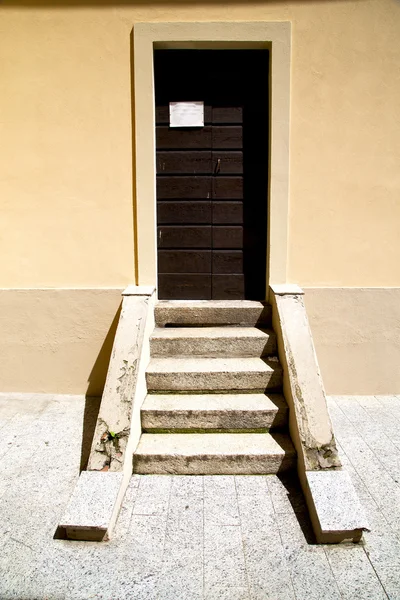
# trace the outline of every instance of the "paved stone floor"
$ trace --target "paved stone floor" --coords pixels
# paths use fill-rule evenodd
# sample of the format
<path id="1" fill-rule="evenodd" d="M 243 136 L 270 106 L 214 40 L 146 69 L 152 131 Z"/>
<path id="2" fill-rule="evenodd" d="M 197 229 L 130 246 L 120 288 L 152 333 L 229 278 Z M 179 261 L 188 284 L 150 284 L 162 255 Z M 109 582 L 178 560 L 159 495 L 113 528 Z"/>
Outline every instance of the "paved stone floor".
<path id="1" fill-rule="evenodd" d="M 0 599 L 36 600 L 133 599 L 170 600 L 219 599 L 237 600 L 254 599 L 267 600 L 400 599 L 400 397 L 335 397 L 328 400 L 343 461 L 350 472 L 368 514 L 372 529 L 363 544 L 343 546 L 314 546 L 307 514 L 295 480 L 268 476 L 173 477 L 169 476 L 134 476 L 128 489 L 113 538 L 107 543 L 72 542 L 52 538 L 87 453 L 87 438 L 82 451 L 83 427 L 86 433 L 97 407 L 79 397 L 27 395 L 9 397 L 0 395 Z"/>

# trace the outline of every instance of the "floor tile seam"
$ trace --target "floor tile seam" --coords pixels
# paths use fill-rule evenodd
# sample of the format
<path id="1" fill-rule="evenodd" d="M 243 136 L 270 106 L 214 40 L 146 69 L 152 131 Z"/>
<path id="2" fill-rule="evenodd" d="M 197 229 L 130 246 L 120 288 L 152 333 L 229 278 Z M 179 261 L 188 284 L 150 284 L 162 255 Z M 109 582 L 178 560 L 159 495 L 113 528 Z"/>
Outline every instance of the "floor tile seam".
<path id="1" fill-rule="evenodd" d="M 362 440 L 365 445 L 371 453 L 378 464 L 377 465 L 379 471 L 382 471 L 388 475 L 395 486 L 400 488 L 400 484 L 395 480 L 391 472 L 382 461 L 365 440 L 365 439 L 359 436 Z M 340 435 L 337 438 L 341 447 L 345 452 L 351 463 L 355 469 L 362 480 L 365 481 L 364 478 L 355 466 L 353 461 L 351 461 L 348 454 L 345 449 L 345 447 L 349 442 L 354 443 L 354 438 L 350 440 L 346 440 L 345 438 L 341 438 Z"/>
<path id="2" fill-rule="evenodd" d="M 139 491 L 141 484 L 142 479 L 140 477 L 138 480 L 138 485 L 136 491 L 135 497 L 132 508 L 131 516 L 129 522 L 128 532 L 130 532 L 132 520 L 134 515 L 134 510 L 139 493 Z"/>
<path id="3" fill-rule="evenodd" d="M 349 417 L 339 404 L 336 403 L 338 413 L 342 413 L 338 417 L 341 418 L 346 421 L 347 421 L 348 425 L 350 425 L 351 429 L 354 430 L 361 439 L 363 439 L 363 437 L 354 423 Z M 335 421 L 335 418 L 333 417 L 332 421 Z M 339 424 L 339 428 L 340 430 L 340 426 Z"/>
<path id="4" fill-rule="evenodd" d="M 364 485 L 370 497 L 375 506 L 375 510 L 377 510 L 384 520 L 389 527 L 393 530 L 393 526 L 387 518 L 385 514 L 382 510 L 382 507 L 379 502 L 372 493 L 364 479 L 361 476 L 346 453 L 346 456 Z M 362 497 L 360 500 L 361 504 L 368 515 L 368 509 L 365 508 Z M 400 541 L 400 531 L 398 532 L 394 532 L 394 534 Z M 350 476 L 351 478 L 351 473 Z"/>
<path id="5" fill-rule="evenodd" d="M 323 546 L 322 546 L 325 557 L 334 582 L 335 582 L 337 590 L 341 599 L 344 600 L 346 599 L 343 595 L 338 582 L 335 575 L 331 562 L 329 559 L 329 554 L 327 551 L 326 545 L 325 545 Z"/>
<path id="6" fill-rule="evenodd" d="M 210 475 L 204 475 L 204 518 L 205 534 L 208 527 L 239 527 L 239 512 L 237 504 L 237 499 L 235 491 L 235 474 L 218 476 Z M 229 481 L 228 489 L 223 488 L 218 490 L 218 485 L 214 488 L 206 483 L 211 480 L 224 482 Z M 230 513 L 221 523 L 219 517 L 227 511 L 226 507 L 227 501 L 228 497 L 229 508 L 234 507 L 234 502 L 236 498 L 236 510 L 234 514 Z M 207 509 L 207 504 L 209 508 Z"/>
<path id="7" fill-rule="evenodd" d="M 271 491 L 268 479 L 268 476 L 266 479 L 266 485 L 270 498 L 274 514 L 275 521 L 277 525 L 277 529 L 282 549 L 282 556 L 290 582 L 293 594 L 293 598 L 296 600 L 297 598 L 296 591 L 293 579 L 292 571 L 288 562 L 285 549 L 280 526 L 279 525 L 279 515 L 276 510 Z"/>
<path id="8" fill-rule="evenodd" d="M 377 452 L 371 444 L 367 441 L 368 437 L 362 437 L 363 441 L 368 448 L 382 467 L 383 470 L 387 472 L 396 485 L 399 485 L 397 481 L 393 478 L 392 474 L 391 469 L 386 463 L 387 459 L 381 458 Z M 399 455 L 395 456 L 395 460 L 398 460 L 400 465 L 400 455 L 399 448 L 388 438 L 387 438 L 396 451 Z"/>
<path id="9" fill-rule="evenodd" d="M 244 542 L 242 524 L 242 520 L 239 500 L 238 495 L 237 484 L 237 480 L 235 475 L 234 477 L 234 482 L 236 499 L 239 517 L 239 525 L 241 544 L 245 569 L 246 580 L 247 590 L 249 600 L 251 599 L 251 592 L 247 562 L 246 550 Z"/>
<path id="10" fill-rule="evenodd" d="M 341 450 L 343 454 L 344 454 L 354 470 L 361 482 L 365 488 L 370 498 L 375 505 L 376 510 L 380 511 L 381 513 L 381 509 L 379 504 L 375 497 L 371 492 L 367 483 L 360 474 L 356 467 L 353 463 L 350 457 L 345 450 L 341 446 Z M 350 471 L 349 474 L 351 478 L 352 476 L 351 472 Z M 363 504 L 362 499 L 360 499 L 362 506 Z M 384 516 L 383 514 L 382 512 L 382 516 Z"/>
<path id="11" fill-rule="evenodd" d="M 372 441 L 368 444 L 374 452 L 381 452 L 380 445 L 385 451 L 385 452 L 389 451 L 393 455 L 395 459 L 400 461 L 400 454 L 398 445 L 383 431 L 377 431 L 376 434 L 371 435 L 367 433 L 364 437 L 364 440 L 368 439 Z M 380 438 L 387 438 L 384 440 L 380 441 L 379 437 Z M 400 422 L 399 424 L 399 430 L 400 428 Z"/>
<path id="12" fill-rule="evenodd" d="M 375 410 L 383 408 L 382 409 L 386 412 L 384 413 L 388 413 L 393 416 L 397 422 L 400 421 L 400 402 L 395 404 L 391 403 L 383 403 L 381 402 L 380 406 L 375 409 Z M 371 407 L 371 413 L 372 411 L 372 407 Z"/>
<path id="13" fill-rule="evenodd" d="M 380 416 L 385 418 L 383 419 L 385 420 L 389 420 L 392 424 L 393 420 L 397 423 L 395 424 L 400 424 L 400 419 L 392 409 L 387 406 L 381 403 L 379 407 L 375 407 L 365 408 L 365 410 L 369 413 L 371 413 L 378 410 L 380 411 Z M 400 412 L 400 406 L 396 407 L 398 412 L 399 410 Z"/>
<path id="14" fill-rule="evenodd" d="M 350 420 L 348 417 L 341 408 L 339 404 L 335 402 L 335 407 L 331 411 L 328 407 L 328 410 L 329 414 L 334 424 L 335 424 L 335 413 L 334 415 L 335 409 L 339 414 L 337 418 L 342 420 L 347 421 L 347 424 L 350 425 L 351 429 L 357 432 L 357 430 L 354 426 L 354 425 Z M 336 424 L 334 429 L 339 429 L 340 429 L 340 424 L 338 428 Z M 335 434 L 336 436 L 336 432 L 335 430 Z"/>
<path id="15" fill-rule="evenodd" d="M 133 514 L 134 509 L 136 501 L 138 495 L 138 491 L 140 486 L 140 479 L 138 485 L 135 489 L 135 494 L 133 499 L 129 517 L 128 521 L 126 525 L 126 530 L 125 535 L 128 535 L 130 531 Z M 129 483 L 126 491 L 125 492 L 124 499 L 126 498 L 126 494 L 130 483 Z"/>
<path id="16" fill-rule="evenodd" d="M 52 405 L 57 406 L 62 406 L 62 402 L 58 402 L 53 398 L 52 400 L 48 400 L 50 401 L 37 412 L 38 417 L 42 417 L 48 410 Z M 83 410 L 81 411 L 83 417 L 84 409 L 84 405 L 82 406 Z M 60 413 L 64 414 L 64 411 L 60 411 Z"/>
<path id="17" fill-rule="evenodd" d="M 273 516 L 276 523 L 278 523 L 279 517 L 282 513 L 277 508 L 273 499 L 273 497 L 269 483 L 268 475 L 265 479 L 266 486 L 270 500 L 273 511 Z M 288 509 L 291 507 L 287 507 Z M 286 507 L 285 510 L 286 512 Z"/>
<path id="18" fill-rule="evenodd" d="M 171 476 L 170 481 L 168 496 L 168 501 L 166 511 L 165 510 L 166 517 L 165 521 L 166 521 L 165 533 L 163 543 L 163 551 L 162 556 L 164 557 L 166 542 L 166 535 L 168 527 L 168 523 L 171 513 L 171 500 L 174 484 L 173 486 L 174 481 L 172 477 Z"/>
<path id="19" fill-rule="evenodd" d="M 25 457 L 24 461 L 27 462 L 32 462 L 33 457 L 36 457 L 41 450 L 45 450 L 45 447 L 40 448 L 39 449 L 37 445 L 27 454 L 29 455 Z M 16 449 L 11 445 L 8 449 L 4 454 L 0 454 L 0 458 L 2 461 L 7 460 L 7 457 L 8 453 Z M 22 471 L 26 469 L 26 465 L 23 464 L 19 466 L 16 466 L 15 471 L 16 472 L 20 473 Z M 23 437 L 29 437 L 29 434 L 27 434 Z M 57 467 L 53 468 L 57 469 Z"/>
<path id="20" fill-rule="evenodd" d="M 363 417 L 367 417 L 364 422 L 366 427 L 368 422 L 375 430 L 379 423 L 377 424 L 370 412 L 365 406 L 358 404 L 362 411 L 366 415 L 360 415 L 359 419 L 356 417 L 351 417 L 344 409 L 343 411 L 352 424 L 358 423 L 358 422 L 363 420 Z M 384 405 L 380 405 L 382 406 L 378 408 L 384 413 L 384 416 L 386 416 L 392 420 L 399 421 L 394 416 L 392 412 L 387 409 Z M 381 432 L 385 435 L 385 432 Z M 400 420 L 399 425 L 400 427 Z"/>
<path id="21" fill-rule="evenodd" d="M 168 524 L 168 520 L 170 512 L 170 508 L 172 489 L 173 487 L 172 482 L 172 478 L 170 478 L 170 482 L 168 498 L 168 504 L 166 512 L 165 524 L 163 540 L 162 545 L 162 551 L 161 558 L 158 569 L 156 575 L 156 581 L 155 585 L 158 592 L 159 591 L 160 581 L 161 573 L 162 575 L 164 561 L 166 544 Z M 162 515 L 156 515 L 159 517 Z"/>
<path id="22" fill-rule="evenodd" d="M 202 575 L 203 573 L 202 582 L 202 596 L 203 600 L 205 599 L 206 590 L 205 587 L 205 487 L 204 482 L 205 480 L 203 475 L 202 478 L 202 489 L 203 493 L 202 497 L 203 501 L 203 505 L 202 534 L 203 534 L 202 539 Z"/>
<path id="23" fill-rule="evenodd" d="M 13 439 L 18 438 L 18 439 L 23 438 L 30 437 L 30 432 L 26 432 L 26 427 L 29 427 L 38 420 L 38 418 L 36 414 L 34 417 L 25 424 L 24 429 L 25 434 L 21 432 L 13 433 Z M 24 415 L 20 413 L 15 414 L 10 420 L 9 418 L 8 424 L 10 424 L 14 419 L 18 421 L 18 417 L 20 417 Z M 5 453 L 7 453 L 12 448 L 8 448 Z M 12 427 L 10 427 L 10 430 L 12 430 Z"/>
<path id="24" fill-rule="evenodd" d="M 373 396 L 378 402 L 382 403 L 382 398 L 394 398 L 398 401 L 397 403 L 399 410 L 400 408 L 400 395 L 398 394 L 392 394 L 382 395 L 376 394 Z M 384 403 L 383 406 L 385 406 Z"/>
<path id="25" fill-rule="evenodd" d="M 38 412 L 34 414 L 33 418 L 28 421 L 27 426 L 29 428 L 35 425 L 40 422 L 43 415 L 47 409 L 51 404 L 51 400 L 48 405 L 44 407 Z M 28 438 L 32 436 L 32 432 L 28 431 L 25 433 L 20 433 L 17 438 L 23 441 L 24 438 Z M 57 439 L 60 443 L 70 437 L 67 431 L 65 434 Z M 22 412 L 18 412 L 10 419 L 9 419 L 8 423 L 14 419 L 16 419 L 21 416 Z M 4 454 L 0 454 L 0 458 L 4 458 L 13 448 L 12 447 L 8 448 Z M 35 449 L 33 449 L 27 460 L 35 453 Z M 82 435 L 79 436 L 82 437 Z"/>
<path id="26" fill-rule="evenodd" d="M 378 407 L 374 406 L 366 407 L 364 407 L 367 413 L 369 414 L 373 414 L 379 411 L 382 417 L 387 418 L 392 420 L 394 419 L 398 423 L 399 419 L 396 415 L 396 413 L 400 411 L 400 406 L 396 407 L 395 406 L 395 411 L 393 413 L 393 408 L 381 403 Z"/>
<path id="27" fill-rule="evenodd" d="M 238 529 L 241 527 L 239 523 L 235 524 L 218 523 L 216 524 L 208 524 L 208 528 L 229 529 Z M 207 523 L 206 522 L 205 527 L 207 527 Z"/>
<path id="28" fill-rule="evenodd" d="M 400 426 L 400 404 L 393 407 L 386 404 L 381 403 L 379 409 L 382 409 L 382 412 L 384 412 L 384 415 L 391 418 L 395 421 L 398 426 Z"/>
<path id="29" fill-rule="evenodd" d="M 5 427 L 8 427 L 8 425 L 11 420 L 15 415 L 13 415 L 6 419 L 0 427 L 0 432 L 2 432 Z"/>
<path id="30" fill-rule="evenodd" d="M 391 411 L 389 412 L 387 408 L 384 408 L 385 414 L 380 416 L 379 427 L 387 434 L 385 435 L 390 435 L 395 437 L 400 429 L 400 409 L 398 409 L 398 414 Z M 391 439 L 392 443 L 397 443 L 392 440 Z M 375 419 L 377 415 L 373 415 Z M 388 425 L 390 427 L 388 430 Z"/>
<path id="31" fill-rule="evenodd" d="M 374 573 L 382 588 L 384 593 L 388 600 L 391 600 L 391 598 L 387 592 L 385 587 L 382 582 L 373 562 L 365 546 L 363 546 L 364 553 L 366 554 L 367 559 L 369 562 Z"/>
<path id="32" fill-rule="evenodd" d="M 359 421 L 353 419 L 344 411 L 343 411 L 345 415 L 348 419 L 353 425 L 355 429 L 359 432 L 361 436 L 364 440 L 368 439 L 368 434 L 362 432 L 362 428 L 361 430 L 360 427 Z M 372 418 L 368 413 L 367 409 L 363 406 L 358 403 L 358 405 L 367 416 L 371 424 L 375 424 Z M 392 441 L 387 435 L 385 431 L 378 431 L 379 434 L 385 437 L 392 446 L 397 450 L 398 450 L 395 445 Z M 371 450 L 373 449 L 369 446 Z M 399 426 L 400 428 L 400 421 Z"/>
<path id="33" fill-rule="evenodd" d="M 382 516 L 385 516 L 382 512 L 382 507 L 380 503 L 380 498 L 378 494 L 370 489 L 368 483 L 364 478 L 359 472 L 356 467 L 352 464 L 353 467 L 364 486 L 365 487 L 369 497 L 369 500 L 374 502 L 375 508 L 375 509 L 382 513 Z M 386 518 L 384 519 L 389 523 Z"/>
<path id="34" fill-rule="evenodd" d="M 268 494 L 270 498 L 271 505 L 273 510 L 273 515 L 276 522 L 278 522 L 278 513 L 276 509 L 271 490 L 269 483 L 268 477 L 266 477 L 265 481 Z M 278 529 L 279 531 L 279 526 Z"/>
<path id="35" fill-rule="evenodd" d="M 394 477 L 393 470 L 388 468 L 388 467 L 365 439 L 363 438 L 364 443 L 373 455 L 378 464 L 378 469 L 380 465 L 380 470 L 385 471 L 383 472 L 387 473 L 390 478 L 396 489 L 399 488 L 400 490 L 400 484 Z"/>

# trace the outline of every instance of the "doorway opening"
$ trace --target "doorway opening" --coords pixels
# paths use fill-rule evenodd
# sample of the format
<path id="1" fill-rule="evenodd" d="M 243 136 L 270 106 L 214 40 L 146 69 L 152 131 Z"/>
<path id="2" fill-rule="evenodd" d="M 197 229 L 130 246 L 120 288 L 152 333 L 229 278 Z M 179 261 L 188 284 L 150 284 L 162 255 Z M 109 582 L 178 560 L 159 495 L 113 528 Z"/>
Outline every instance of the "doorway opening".
<path id="1" fill-rule="evenodd" d="M 192 50 L 156 49 L 154 53 L 154 67 L 156 123 L 158 297 L 162 299 L 240 299 L 265 300 L 267 261 L 267 250 L 269 115 L 269 53 L 267 49 Z M 200 121 L 189 127 L 186 121 L 172 123 L 170 119 L 170 103 L 182 103 L 183 110 L 192 102 L 197 102 Z"/>

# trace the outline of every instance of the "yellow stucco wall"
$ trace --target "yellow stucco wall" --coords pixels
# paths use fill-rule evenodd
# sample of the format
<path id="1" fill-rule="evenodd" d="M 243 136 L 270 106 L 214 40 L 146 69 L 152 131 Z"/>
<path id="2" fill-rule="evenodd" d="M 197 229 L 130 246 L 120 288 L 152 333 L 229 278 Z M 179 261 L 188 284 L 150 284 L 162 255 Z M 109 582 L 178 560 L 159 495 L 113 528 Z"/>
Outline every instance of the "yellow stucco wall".
<path id="1" fill-rule="evenodd" d="M 289 279 L 305 286 L 400 286 L 400 117 L 398 112 L 400 48 L 400 4 L 395 0 L 312 1 L 223 3 L 215 2 L 141 2 L 115 7 L 112 2 L 78 8 L 62 2 L 42 4 L 3 0 L 0 10 L 0 197 L 2 216 L 0 223 L 0 286 L 5 288 L 30 287 L 119 287 L 134 281 L 134 262 L 131 88 L 131 31 L 135 21 L 284 20 L 292 21 L 292 64 L 290 174 Z"/>
<path id="2" fill-rule="evenodd" d="M 0 390 L 101 394 L 118 314 L 121 288 L 135 281 L 134 181 L 132 147 L 131 31 L 135 23 L 151 21 L 292 21 L 292 33 L 288 279 L 306 288 L 306 301 L 327 392 L 336 393 L 399 393 L 397 329 L 400 292 L 400 74 L 400 2 L 396 0 L 269 0 L 220 2 L 187 0 L 166 1 L 124 0 L 118 5 L 110 1 L 1 0 L 0 9 L 0 289 L 0 338 L 3 361 L 0 377 Z M 344 291 L 338 288 L 372 288 Z M 398 286 L 397 290 L 378 290 Z"/>
<path id="3" fill-rule="evenodd" d="M 37 290 L 0 290 L 0 391 L 9 392 L 24 392 L 86 394 L 90 396 L 101 396 L 105 381 L 116 329 L 118 324 L 122 289 L 62 289 L 52 290 Z"/>

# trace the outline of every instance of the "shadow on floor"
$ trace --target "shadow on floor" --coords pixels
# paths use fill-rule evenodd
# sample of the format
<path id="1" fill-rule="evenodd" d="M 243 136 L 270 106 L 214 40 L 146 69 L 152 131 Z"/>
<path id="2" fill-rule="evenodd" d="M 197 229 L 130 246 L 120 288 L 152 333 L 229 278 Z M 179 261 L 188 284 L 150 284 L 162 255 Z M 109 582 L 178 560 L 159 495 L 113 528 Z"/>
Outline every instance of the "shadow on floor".
<path id="1" fill-rule="evenodd" d="M 292 471 L 290 474 L 286 473 L 279 474 L 277 475 L 282 484 L 285 488 L 288 498 L 306 541 L 310 545 L 316 545 L 316 541 L 304 496 L 302 492 L 300 482 L 297 476 Z"/>
<path id="2" fill-rule="evenodd" d="M 96 397 L 86 396 L 85 401 L 85 406 L 83 418 L 82 445 L 81 446 L 80 473 L 81 471 L 86 470 L 90 454 L 91 447 L 95 430 L 100 407 L 101 401 L 101 397 Z"/>

